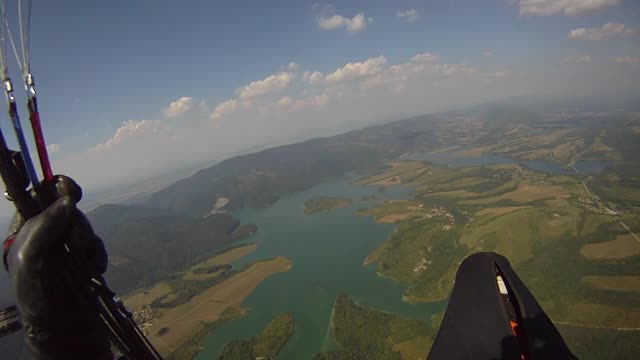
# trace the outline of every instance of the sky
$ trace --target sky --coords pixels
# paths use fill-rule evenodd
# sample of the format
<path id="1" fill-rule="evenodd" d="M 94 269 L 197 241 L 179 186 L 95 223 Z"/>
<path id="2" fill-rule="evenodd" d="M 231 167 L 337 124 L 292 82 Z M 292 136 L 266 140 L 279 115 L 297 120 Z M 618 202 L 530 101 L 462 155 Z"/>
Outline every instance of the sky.
<path id="1" fill-rule="evenodd" d="M 216 161 L 253 149 L 334 134 L 366 125 L 518 95 L 635 94 L 640 93 L 640 1 L 632 0 L 490 0 L 446 1 L 378 0 L 326 2 L 295 0 L 285 1 L 123 0 L 101 1 L 33 1 L 31 40 L 31 67 L 36 80 L 45 137 L 49 145 L 54 171 L 72 176 L 87 189 L 98 189 L 132 182 L 191 165 Z M 7 140 L 15 144 L 6 115 L 0 119 Z M 9 3 L 10 25 L 16 37 L 15 0 Z M 17 67 L 12 67 L 14 80 L 20 78 Z"/>

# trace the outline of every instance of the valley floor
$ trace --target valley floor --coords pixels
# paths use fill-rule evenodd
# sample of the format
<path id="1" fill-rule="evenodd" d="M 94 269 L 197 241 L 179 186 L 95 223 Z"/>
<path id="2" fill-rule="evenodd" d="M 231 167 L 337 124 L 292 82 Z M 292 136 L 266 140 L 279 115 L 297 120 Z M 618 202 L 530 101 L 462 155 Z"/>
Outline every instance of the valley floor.
<path id="1" fill-rule="evenodd" d="M 139 291 L 124 299 L 125 303 L 140 316 L 146 316 L 146 321 L 142 326 L 143 330 L 149 335 L 149 339 L 163 356 L 167 356 L 188 341 L 208 324 L 214 323 L 230 308 L 239 308 L 244 301 L 263 280 L 275 274 L 288 271 L 291 267 L 291 262 L 284 256 L 254 263 L 243 270 L 234 274 L 220 282 L 203 290 L 183 303 L 176 306 L 156 308 L 151 307 L 159 300 L 165 299 L 175 300 L 175 296 L 171 296 L 175 290 L 166 282 L 161 282 L 146 290 Z M 192 267 L 186 274 L 193 276 L 193 270 L 222 263 L 229 263 L 255 248 L 255 244 L 251 244 L 244 247 L 235 249 L 204 261 Z M 189 280 L 184 277 L 182 281 Z"/>

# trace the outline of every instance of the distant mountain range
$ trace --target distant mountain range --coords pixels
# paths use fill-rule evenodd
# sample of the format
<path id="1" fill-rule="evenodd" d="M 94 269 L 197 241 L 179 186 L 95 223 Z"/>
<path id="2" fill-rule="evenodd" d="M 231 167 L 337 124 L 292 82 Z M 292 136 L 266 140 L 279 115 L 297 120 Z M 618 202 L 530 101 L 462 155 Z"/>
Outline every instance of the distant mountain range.
<path id="1" fill-rule="evenodd" d="M 252 154 L 235 157 L 209 168 L 201 170 L 189 178 L 181 180 L 151 195 L 145 204 L 152 207 L 167 209 L 173 213 L 201 216 L 207 213 L 219 197 L 230 198 L 228 208 L 261 207 L 271 204 L 282 196 L 308 188 L 351 171 L 363 171 L 384 161 L 398 158 L 404 154 L 425 153 L 450 147 L 467 148 L 500 144 L 510 139 L 515 140 L 542 134 L 550 129 L 565 126 L 557 121 L 547 119 L 534 111 L 517 107 L 491 104 L 435 115 L 426 115 L 354 131 L 341 135 L 272 148 Z M 587 117 L 583 121 L 602 121 Z M 592 140 L 598 134 L 587 134 Z"/>
<path id="2" fill-rule="evenodd" d="M 640 144 L 630 143 L 625 130 L 619 125 L 625 121 L 625 117 L 614 117 L 610 124 L 609 139 L 603 139 L 589 127 L 590 122 L 602 121 L 602 117 L 592 118 L 586 110 L 583 118 L 574 114 L 571 124 L 563 124 L 562 117 L 556 118 L 542 115 L 534 110 L 542 106 L 528 104 L 521 98 L 519 108 L 496 103 L 433 115 L 424 115 L 383 125 L 374 126 L 336 136 L 276 147 L 250 154 L 235 157 L 205 169 L 149 195 L 140 205 L 103 205 L 88 213 L 96 230 L 104 239 L 112 258 L 109 276 L 121 289 L 131 289 L 137 285 L 146 284 L 162 275 L 187 265 L 203 252 L 212 251 L 228 244 L 235 239 L 232 232 L 239 222 L 221 211 L 250 207 L 264 207 L 272 204 L 282 197 L 340 177 L 349 172 L 367 172 L 381 166 L 384 162 L 408 155 L 453 148 L 458 150 L 487 147 L 492 152 L 513 156 L 527 156 L 527 139 L 569 126 L 584 140 L 575 151 L 596 158 L 614 155 L 589 151 L 597 141 L 607 141 L 623 144 L 615 155 L 618 160 L 640 153 Z M 581 111 L 579 102 L 566 105 L 550 103 L 544 107 L 546 113 L 566 110 Z M 215 205 L 222 197 L 229 200 L 221 210 Z M 625 106 L 640 104 L 637 100 L 624 100 Z M 566 142 L 567 138 L 558 138 L 558 144 Z"/>

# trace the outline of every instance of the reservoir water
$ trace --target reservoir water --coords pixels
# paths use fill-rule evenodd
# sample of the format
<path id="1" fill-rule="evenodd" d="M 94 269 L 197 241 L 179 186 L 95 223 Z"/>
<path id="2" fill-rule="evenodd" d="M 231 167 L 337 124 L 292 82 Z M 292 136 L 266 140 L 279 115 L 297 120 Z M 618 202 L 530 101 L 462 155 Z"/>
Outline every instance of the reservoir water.
<path id="1" fill-rule="evenodd" d="M 445 302 L 416 304 L 405 303 L 401 297 L 408 286 L 378 276 L 372 267 L 367 268 L 362 265 L 364 259 L 374 248 L 384 241 L 393 229 L 393 225 L 376 223 L 372 218 L 352 215 L 355 210 L 370 207 L 384 200 L 409 198 L 410 189 L 402 186 L 390 187 L 384 192 L 379 192 L 377 187 L 356 185 L 347 180 L 319 185 L 309 190 L 283 198 L 267 209 L 244 209 L 233 214 L 243 222 L 258 224 L 258 233 L 250 241 L 259 241 L 258 251 L 233 264 L 237 269 L 250 262 L 282 255 L 292 260 L 294 266 L 289 272 L 273 276 L 262 283 L 243 305 L 251 310 L 249 315 L 226 324 L 206 338 L 197 360 L 215 359 L 224 345 L 235 339 L 246 339 L 256 335 L 275 316 L 288 312 L 293 313 L 296 323 L 295 333 L 278 359 L 310 359 L 315 353 L 332 349 L 334 345 L 330 331 L 331 312 L 336 296 L 344 291 L 359 303 L 404 316 L 430 321 L 431 316 L 445 307 Z M 459 157 L 452 153 L 432 153 L 412 156 L 412 160 L 424 160 L 456 167 L 511 163 L 518 163 L 537 171 L 572 174 L 571 170 L 546 161 L 525 161 L 494 155 L 486 155 L 475 157 Z M 315 196 L 329 196 L 350 198 L 355 202 L 349 207 L 308 216 L 303 213 L 303 202 Z M 574 165 L 582 172 L 595 173 L 603 171 L 606 163 L 582 160 Z M 361 198 L 375 194 L 377 201 L 365 201 Z"/>
<path id="2" fill-rule="evenodd" d="M 408 285 L 395 282 L 377 275 L 372 267 L 363 267 L 363 261 L 369 253 L 385 240 L 393 229 L 392 225 L 377 223 L 370 217 L 352 215 L 355 210 L 370 207 L 385 200 L 407 198 L 410 189 L 405 187 L 391 187 L 381 193 L 376 186 L 363 186 L 352 184 L 349 180 L 322 184 L 311 189 L 282 199 L 266 209 L 244 209 L 233 214 L 244 223 L 254 223 L 258 225 L 258 232 L 250 241 L 257 241 L 259 245 L 256 251 L 233 265 L 237 268 L 254 261 L 282 255 L 292 260 L 293 266 L 289 272 L 275 275 L 260 284 L 243 305 L 251 311 L 248 315 L 228 323 L 208 336 L 197 359 L 215 359 L 224 345 L 231 340 L 255 336 L 271 319 L 280 314 L 290 312 L 295 317 L 295 332 L 278 359 L 310 359 L 314 353 L 334 348 L 330 332 L 330 322 L 333 305 L 338 293 L 348 293 L 356 302 L 404 316 L 430 321 L 432 315 L 444 309 L 445 302 L 414 304 L 403 301 L 402 296 Z M 304 202 L 315 196 L 329 196 L 350 198 L 354 203 L 348 207 L 311 215 L 303 215 Z M 376 200 L 367 202 L 363 197 L 375 194 Z"/>
<path id="3" fill-rule="evenodd" d="M 226 324 L 207 337 L 196 360 L 215 359 L 224 345 L 232 340 L 255 336 L 276 315 L 292 312 L 296 322 L 296 331 L 278 359 L 310 359 L 314 353 L 334 348 L 330 332 L 331 311 L 336 297 L 341 292 L 347 293 L 359 303 L 404 316 L 430 321 L 432 315 L 444 309 L 446 302 L 413 304 L 402 301 L 402 295 L 408 286 L 378 276 L 372 267 L 364 267 L 362 263 L 366 256 L 387 238 L 394 226 L 376 223 L 373 218 L 352 215 L 357 209 L 370 207 L 385 200 L 409 198 L 410 188 L 400 186 L 390 187 L 381 193 L 376 186 L 353 185 L 351 179 L 318 185 L 311 189 L 283 198 L 270 207 L 262 209 L 245 209 L 235 212 L 234 216 L 244 223 L 256 223 L 259 229 L 256 235 L 244 241 L 259 243 L 258 250 L 232 265 L 238 269 L 251 262 L 282 255 L 292 260 L 293 266 L 289 272 L 275 275 L 260 284 L 243 305 L 250 310 L 250 314 Z M 542 161 L 522 161 L 507 157 L 488 155 L 476 157 L 460 157 L 450 153 L 419 154 L 405 159 L 424 160 L 451 166 L 475 166 L 516 162 L 535 170 L 556 173 L 573 173 L 559 165 Z M 316 196 L 330 196 L 350 198 L 354 203 L 349 207 L 312 215 L 303 215 L 304 201 Z M 21 332 L 0 340 L 0 351 L 10 359 L 17 358 L 22 349 Z M 606 163 L 598 161 L 579 161 L 574 166 L 583 173 L 599 173 L 605 169 Z M 0 303 L 12 303 L 11 295 L 7 294 L 8 280 L 3 273 L 0 277 Z M 377 200 L 363 200 L 373 194 Z"/>

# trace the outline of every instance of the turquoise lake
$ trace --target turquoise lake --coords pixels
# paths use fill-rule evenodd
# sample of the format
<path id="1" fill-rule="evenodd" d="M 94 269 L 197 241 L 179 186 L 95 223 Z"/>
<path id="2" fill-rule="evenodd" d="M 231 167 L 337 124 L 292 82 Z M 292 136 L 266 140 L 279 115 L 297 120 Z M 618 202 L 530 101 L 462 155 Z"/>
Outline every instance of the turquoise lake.
<path id="1" fill-rule="evenodd" d="M 444 309 L 446 302 L 413 304 L 401 300 L 407 285 L 378 276 L 372 267 L 363 267 L 363 261 L 369 253 L 385 240 L 393 229 L 393 225 L 376 223 L 373 218 L 353 215 L 356 210 L 370 207 L 385 200 L 408 198 L 410 189 L 405 187 L 391 187 L 381 193 L 377 187 L 356 185 L 347 180 L 319 185 L 309 190 L 282 199 L 268 208 L 236 211 L 233 215 L 245 223 L 254 223 L 258 225 L 258 233 L 246 241 L 259 243 L 258 250 L 232 265 L 240 269 L 244 264 L 281 255 L 290 259 L 294 265 L 290 271 L 272 276 L 258 286 L 243 305 L 251 311 L 248 315 L 228 323 L 208 336 L 203 345 L 203 349 L 195 359 L 215 359 L 224 345 L 231 340 L 255 336 L 272 319 L 279 314 L 291 312 L 295 319 L 297 329 L 278 359 L 309 359 L 317 352 L 333 349 L 334 345 L 330 330 L 330 322 L 333 305 L 338 294 L 345 292 L 359 303 L 404 316 L 430 321 L 431 315 Z M 316 196 L 333 196 L 353 199 L 353 204 L 348 207 L 311 215 L 304 215 L 304 201 Z M 375 194 L 376 200 L 367 202 L 363 197 Z"/>
<path id="2" fill-rule="evenodd" d="M 275 316 L 288 312 L 293 313 L 296 323 L 296 331 L 278 359 L 308 359 L 318 352 L 333 349 L 334 345 L 330 330 L 330 319 L 334 300 L 339 293 L 347 293 L 358 303 L 371 306 L 387 312 L 429 321 L 432 315 L 445 308 L 446 303 L 411 304 L 403 301 L 402 296 L 408 286 L 378 276 L 372 268 L 361 265 L 368 254 L 386 239 L 393 229 L 393 225 L 376 223 L 373 218 L 352 215 L 355 210 L 370 207 L 385 200 L 410 198 L 410 188 L 400 186 L 390 187 L 382 193 L 375 186 L 360 186 L 346 180 L 319 185 L 309 190 L 283 198 L 267 209 L 244 209 L 233 214 L 243 222 L 258 224 L 258 233 L 248 241 L 260 243 L 257 251 L 233 265 L 238 269 L 250 262 L 282 255 L 292 260 L 293 268 L 287 273 L 275 275 L 262 283 L 243 305 L 251 310 L 249 315 L 231 322 L 209 335 L 196 360 L 215 359 L 225 344 L 232 340 L 249 338 L 257 334 Z M 555 173 L 574 173 L 556 164 L 544 161 L 524 161 L 502 156 L 486 155 L 475 157 L 459 157 L 452 153 L 431 153 L 411 156 L 411 160 L 424 160 L 455 167 L 510 163 L 519 163 L 534 170 Z M 305 201 L 316 196 L 346 197 L 354 201 L 350 207 L 308 216 L 303 213 Z M 606 163 L 598 161 L 579 161 L 575 165 L 581 172 L 598 173 L 605 169 Z M 361 198 L 375 194 L 377 201 L 365 201 Z"/>

